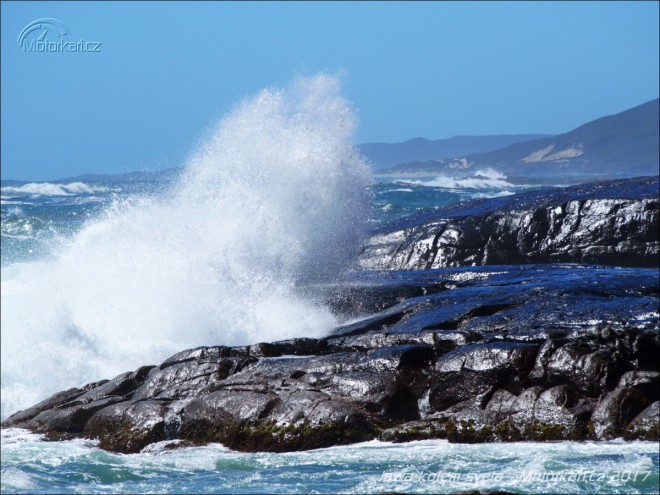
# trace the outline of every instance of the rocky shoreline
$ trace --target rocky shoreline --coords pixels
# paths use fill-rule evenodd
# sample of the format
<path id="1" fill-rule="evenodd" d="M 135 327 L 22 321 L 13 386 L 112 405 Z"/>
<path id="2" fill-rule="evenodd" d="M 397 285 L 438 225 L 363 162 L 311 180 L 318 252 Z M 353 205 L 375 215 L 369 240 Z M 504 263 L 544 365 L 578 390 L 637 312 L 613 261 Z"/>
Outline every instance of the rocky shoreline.
<path id="1" fill-rule="evenodd" d="M 365 269 L 411 270 L 482 265 L 562 262 L 654 267 L 660 266 L 660 244 L 658 182 L 657 176 L 590 183 L 558 189 L 525 192 L 506 197 L 475 200 L 408 217 L 382 227 L 365 245 L 358 264 Z"/>
<path id="2" fill-rule="evenodd" d="M 467 203 L 395 223 L 366 243 L 361 266 L 380 269 L 355 272 L 341 283 L 303 288 L 347 318 L 360 316 L 323 339 L 304 338 L 236 347 L 214 346 L 181 351 L 158 366 L 145 366 L 114 378 L 64 391 L 3 421 L 2 428 L 19 427 L 42 433 L 52 440 L 80 437 L 99 439 L 100 448 L 120 452 L 137 452 L 151 443 L 170 440 L 174 446 L 219 442 L 235 450 L 281 452 L 352 443 L 376 438 L 397 442 L 442 437 L 454 442 L 609 439 L 614 438 L 659 440 L 660 362 L 658 255 L 658 178 L 641 178 L 578 186 L 561 190 Z M 575 261 L 613 265 L 620 259 L 619 266 L 560 264 Z"/>

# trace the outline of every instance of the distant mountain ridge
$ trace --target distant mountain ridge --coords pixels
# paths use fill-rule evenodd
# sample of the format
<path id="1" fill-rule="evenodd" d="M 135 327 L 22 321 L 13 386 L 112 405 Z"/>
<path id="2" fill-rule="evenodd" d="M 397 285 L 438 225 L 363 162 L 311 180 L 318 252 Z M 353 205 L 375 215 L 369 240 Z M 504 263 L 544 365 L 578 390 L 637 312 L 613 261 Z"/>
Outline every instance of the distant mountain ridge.
<path id="1" fill-rule="evenodd" d="M 565 133 L 552 136 L 537 134 L 471 136 L 455 136 L 450 138 L 433 140 L 418 138 L 399 143 L 367 143 L 356 145 L 376 173 L 398 175 L 414 174 L 435 175 L 472 175 L 480 169 L 491 168 L 524 181 L 531 177 L 542 179 L 556 177 L 583 179 L 594 178 L 612 178 L 660 174 L 660 151 L 659 98 L 630 109 L 594 120 Z M 172 169 L 114 174 L 87 174 L 55 180 L 23 180 L 1 179 L 1 186 L 17 186 L 31 182 L 43 182 L 60 183 L 80 181 L 98 182 L 162 180 L 176 176 L 183 168 L 177 167 Z"/>
<path id="2" fill-rule="evenodd" d="M 371 165 L 375 172 L 401 163 L 441 159 L 491 151 L 505 147 L 515 143 L 547 137 L 549 135 L 539 134 L 522 134 L 518 135 L 454 136 L 450 138 L 433 140 L 422 138 L 415 138 L 399 143 L 364 143 L 356 146 Z"/>
<path id="3" fill-rule="evenodd" d="M 467 173 L 489 167 L 508 175 L 528 177 L 572 176 L 593 177 L 614 177 L 655 175 L 659 173 L 660 153 L 659 100 L 655 99 L 623 112 L 594 120 L 564 134 L 512 144 L 504 148 L 484 153 L 473 153 L 450 159 L 402 164 L 386 169 L 384 173 L 414 173 L 447 174 L 462 170 Z"/>

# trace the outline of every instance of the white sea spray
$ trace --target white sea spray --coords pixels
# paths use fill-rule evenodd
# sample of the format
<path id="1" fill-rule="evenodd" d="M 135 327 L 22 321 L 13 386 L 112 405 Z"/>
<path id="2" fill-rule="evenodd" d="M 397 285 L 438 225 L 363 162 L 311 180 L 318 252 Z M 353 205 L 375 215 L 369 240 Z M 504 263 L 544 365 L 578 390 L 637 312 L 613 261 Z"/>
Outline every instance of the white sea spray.
<path id="1" fill-rule="evenodd" d="M 358 250 L 370 212 L 369 171 L 349 142 L 356 122 L 337 78 L 323 74 L 296 80 L 283 89 L 267 89 L 241 103 L 216 125 L 209 138 L 191 155 L 181 176 L 164 194 L 117 200 L 44 260 L 6 265 L 2 273 L 2 417 L 60 390 L 118 374 L 145 364 L 157 364 L 175 352 L 200 345 L 236 345 L 301 336 L 322 336 L 336 324 L 333 314 L 302 289 L 306 282 L 328 279 L 350 265 Z"/>

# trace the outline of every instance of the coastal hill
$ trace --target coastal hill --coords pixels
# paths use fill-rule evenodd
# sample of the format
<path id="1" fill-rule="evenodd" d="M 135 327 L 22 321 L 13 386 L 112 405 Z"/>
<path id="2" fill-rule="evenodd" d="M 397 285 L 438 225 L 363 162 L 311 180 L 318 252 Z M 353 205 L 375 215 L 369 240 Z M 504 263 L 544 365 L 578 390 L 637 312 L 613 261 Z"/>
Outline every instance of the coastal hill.
<path id="1" fill-rule="evenodd" d="M 549 136 L 540 134 L 522 134 L 516 135 L 456 136 L 450 138 L 431 140 L 419 137 L 398 143 L 368 143 L 356 145 L 364 157 L 367 158 L 372 168 L 376 172 L 402 163 L 419 162 L 434 160 L 441 158 L 461 156 L 477 153 L 483 153 L 503 148 L 512 144 L 541 138 Z"/>
<path id="2" fill-rule="evenodd" d="M 375 173 L 387 175 L 472 175 L 481 169 L 492 168 L 507 175 L 518 177 L 551 178 L 556 177 L 609 178 L 657 175 L 659 171 L 659 100 L 656 99 L 615 115 L 603 117 L 585 124 L 569 132 L 554 136 L 537 134 L 462 136 L 433 140 L 418 137 L 399 143 L 366 143 L 355 146 L 366 159 Z M 97 182 L 122 181 L 145 182 L 170 180 L 182 171 L 181 166 L 164 170 L 135 172 L 116 174 L 88 174 L 48 181 L 52 183 L 65 183 L 74 181 Z M 34 181 L 2 179 L 1 186 L 19 186 Z"/>
<path id="3" fill-rule="evenodd" d="M 489 167 L 508 175 L 528 177 L 623 177 L 659 174 L 659 100 L 655 99 L 615 115 L 606 116 L 587 123 L 575 129 L 560 135 L 514 143 L 498 150 L 453 156 L 452 160 L 438 155 L 433 161 L 413 161 L 382 170 L 383 173 L 400 174 L 405 173 L 454 174 L 462 172 L 469 174 L 477 170 Z"/>

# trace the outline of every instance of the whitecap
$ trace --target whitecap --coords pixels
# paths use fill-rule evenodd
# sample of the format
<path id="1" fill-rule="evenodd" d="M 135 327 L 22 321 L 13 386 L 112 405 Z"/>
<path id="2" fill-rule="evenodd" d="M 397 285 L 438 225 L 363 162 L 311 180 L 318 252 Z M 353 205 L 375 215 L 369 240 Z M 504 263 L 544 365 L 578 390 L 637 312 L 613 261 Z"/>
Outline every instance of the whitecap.
<path id="1" fill-rule="evenodd" d="M 508 177 L 491 168 L 480 169 L 475 171 L 472 176 L 462 177 L 437 176 L 431 180 L 422 181 L 424 180 L 404 181 L 410 184 L 420 185 L 427 187 L 451 189 L 483 189 L 487 188 L 500 189 L 504 189 L 516 187 L 505 179 Z"/>
<path id="2" fill-rule="evenodd" d="M 20 186 L 6 186 L 1 188 L 2 194 L 11 195 L 11 197 L 24 196 L 36 197 L 41 196 L 64 196 L 100 193 L 111 191 L 117 191 L 117 189 L 103 186 L 93 185 L 89 185 L 82 182 L 74 182 L 66 184 L 52 183 L 44 182 L 42 183 L 27 183 Z"/>

